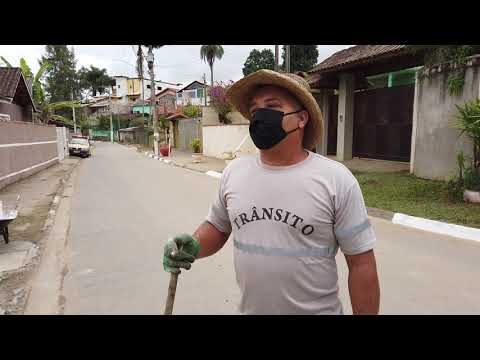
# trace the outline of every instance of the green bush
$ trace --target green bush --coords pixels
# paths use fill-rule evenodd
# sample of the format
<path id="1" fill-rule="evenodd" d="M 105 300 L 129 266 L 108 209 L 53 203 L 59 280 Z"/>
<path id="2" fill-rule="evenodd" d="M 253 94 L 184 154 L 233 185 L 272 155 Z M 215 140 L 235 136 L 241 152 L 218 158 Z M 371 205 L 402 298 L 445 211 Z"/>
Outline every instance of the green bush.
<path id="1" fill-rule="evenodd" d="M 480 191 L 480 174 L 477 168 L 471 167 L 467 167 L 464 172 L 463 177 L 464 188 L 468 190 L 476 191 Z"/>
<path id="2" fill-rule="evenodd" d="M 201 107 L 192 105 L 188 105 L 183 108 L 183 114 L 191 118 L 193 118 L 201 116 Z"/>
<path id="3" fill-rule="evenodd" d="M 145 126 L 146 119 L 143 117 L 139 117 L 132 119 L 130 122 L 129 127 L 134 127 Z"/>

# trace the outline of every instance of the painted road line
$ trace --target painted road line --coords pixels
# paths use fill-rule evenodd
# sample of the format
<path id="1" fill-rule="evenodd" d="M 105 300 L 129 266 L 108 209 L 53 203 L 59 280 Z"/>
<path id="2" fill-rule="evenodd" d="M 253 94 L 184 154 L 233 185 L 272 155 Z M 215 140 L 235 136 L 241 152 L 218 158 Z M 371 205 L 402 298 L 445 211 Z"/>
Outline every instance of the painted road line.
<path id="1" fill-rule="evenodd" d="M 411 216 L 399 213 L 395 213 L 391 223 L 403 225 L 414 228 L 431 232 L 474 241 L 480 241 L 480 229 L 472 228 L 454 224 L 445 223 L 433 220 L 425 219 Z"/>
<path id="2" fill-rule="evenodd" d="M 212 177 L 219 178 L 217 179 L 221 178 L 222 174 L 218 172 L 214 171 L 207 171 L 205 174 Z"/>

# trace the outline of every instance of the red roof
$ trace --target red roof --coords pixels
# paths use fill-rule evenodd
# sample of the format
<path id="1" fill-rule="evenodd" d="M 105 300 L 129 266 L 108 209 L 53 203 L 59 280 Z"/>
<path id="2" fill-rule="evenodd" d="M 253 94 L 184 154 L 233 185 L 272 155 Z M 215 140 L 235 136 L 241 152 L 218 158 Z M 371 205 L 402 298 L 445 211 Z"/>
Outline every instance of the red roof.
<path id="1" fill-rule="evenodd" d="M 188 116 L 187 116 L 182 113 L 176 113 L 172 115 L 171 115 L 166 118 L 168 120 L 174 120 L 178 118 L 188 118 Z"/>

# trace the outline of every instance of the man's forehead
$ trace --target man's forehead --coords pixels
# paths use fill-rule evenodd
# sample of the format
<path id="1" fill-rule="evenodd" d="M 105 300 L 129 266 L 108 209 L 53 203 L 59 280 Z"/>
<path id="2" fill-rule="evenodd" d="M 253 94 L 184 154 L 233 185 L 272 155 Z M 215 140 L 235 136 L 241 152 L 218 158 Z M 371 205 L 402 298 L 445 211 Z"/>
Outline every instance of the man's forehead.
<path id="1" fill-rule="evenodd" d="M 287 90 L 281 87 L 273 85 L 263 85 L 258 87 L 253 90 L 249 101 L 249 105 L 253 105 L 257 100 L 261 99 L 268 97 L 274 99 L 289 101 L 296 101 L 295 97 Z"/>

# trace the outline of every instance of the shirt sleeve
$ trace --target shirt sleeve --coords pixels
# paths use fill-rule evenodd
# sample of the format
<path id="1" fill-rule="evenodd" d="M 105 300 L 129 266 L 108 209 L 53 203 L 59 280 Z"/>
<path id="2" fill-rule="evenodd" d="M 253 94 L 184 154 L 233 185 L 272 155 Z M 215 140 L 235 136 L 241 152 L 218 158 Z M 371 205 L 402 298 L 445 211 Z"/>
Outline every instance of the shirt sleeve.
<path id="1" fill-rule="evenodd" d="M 334 233 L 340 248 L 343 253 L 347 255 L 353 255 L 362 253 L 373 249 L 376 242 L 376 238 L 368 216 L 360 186 L 356 180 L 355 182 L 343 196 L 336 205 L 335 214 Z"/>
<path id="2" fill-rule="evenodd" d="M 223 175 L 220 181 L 220 185 L 217 193 L 211 206 L 208 214 L 206 220 L 214 226 L 219 231 L 226 234 L 230 234 L 231 230 L 231 223 L 228 214 L 225 198 L 224 191 L 224 186 L 225 178 Z"/>

